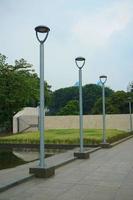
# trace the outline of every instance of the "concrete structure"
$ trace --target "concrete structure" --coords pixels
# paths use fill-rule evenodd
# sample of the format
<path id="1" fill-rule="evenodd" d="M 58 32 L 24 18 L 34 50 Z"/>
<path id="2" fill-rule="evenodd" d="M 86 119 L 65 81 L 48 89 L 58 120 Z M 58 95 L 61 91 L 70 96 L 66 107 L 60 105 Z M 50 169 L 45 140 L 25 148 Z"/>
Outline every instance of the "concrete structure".
<path id="1" fill-rule="evenodd" d="M 13 118 L 13 133 L 24 131 L 29 131 L 30 128 L 30 132 L 31 131 L 37 130 L 38 122 L 38 114 L 39 108 L 25 107 L 23 110 L 18 112 Z"/>
<path id="2" fill-rule="evenodd" d="M 24 131 L 34 131 L 38 130 L 38 108 L 23 108 L 25 109 L 21 111 L 16 114 L 13 119 L 13 133 Z M 45 129 L 78 129 L 79 127 L 79 116 L 46 116 L 45 119 Z M 126 131 L 130 131 L 130 120 L 129 114 L 113 114 L 111 115 L 106 115 L 106 128 L 109 129 L 117 129 Z M 86 129 L 102 129 L 102 115 L 84 115 L 83 118 L 83 127 Z"/>

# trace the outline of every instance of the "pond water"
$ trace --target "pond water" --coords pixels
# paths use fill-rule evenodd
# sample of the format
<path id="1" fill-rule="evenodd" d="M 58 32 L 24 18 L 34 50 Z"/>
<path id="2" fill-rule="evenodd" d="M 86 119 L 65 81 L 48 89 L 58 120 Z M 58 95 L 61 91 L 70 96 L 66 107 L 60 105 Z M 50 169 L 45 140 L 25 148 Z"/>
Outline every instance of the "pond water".
<path id="1" fill-rule="evenodd" d="M 37 149 L 21 148 L 22 149 L 18 148 L 12 148 L 14 149 L 6 150 L 4 149 L 0 150 L 0 170 L 8 168 L 10 168 L 27 163 L 35 160 L 39 159 L 39 150 Z M 56 154 L 59 153 L 65 152 L 67 150 L 55 149 L 45 149 L 45 153 L 46 157 L 48 157 Z"/>

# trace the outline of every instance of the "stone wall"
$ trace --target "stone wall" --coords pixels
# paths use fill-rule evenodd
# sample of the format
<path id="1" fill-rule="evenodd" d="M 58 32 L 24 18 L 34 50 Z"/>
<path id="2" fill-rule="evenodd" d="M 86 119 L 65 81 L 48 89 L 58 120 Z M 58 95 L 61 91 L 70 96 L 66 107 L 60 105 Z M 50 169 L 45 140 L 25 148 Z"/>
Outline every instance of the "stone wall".
<path id="1" fill-rule="evenodd" d="M 45 119 L 45 129 L 78 129 L 79 127 L 79 116 L 46 116 Z M 38 130 L 38 116 L 36 115 L 29 115 L 31 114 L 27 115 L 14 116 L 13 121 L 13 133 L 25 131 L 34 131 Z M 128 114 L 116 114 L 114 115 L 106 115 L 106 128 L 109 129 L 118 129 L 120 130 L 129 131 L 130 127 L 129 121 L 130 122 Z M 84 115 L 83 118 L 83 127 L 86 129 L 101 129 L 102 127 L 102 115 Z"/>

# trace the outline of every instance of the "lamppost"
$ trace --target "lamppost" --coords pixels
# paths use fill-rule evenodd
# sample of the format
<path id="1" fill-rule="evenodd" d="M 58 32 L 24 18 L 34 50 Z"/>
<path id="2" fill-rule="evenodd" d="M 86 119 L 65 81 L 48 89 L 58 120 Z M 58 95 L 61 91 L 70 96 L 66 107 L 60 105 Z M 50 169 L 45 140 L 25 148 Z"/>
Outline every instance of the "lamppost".
<path id="1" fill-rule="evenodd" d="M 39 120 L 40 124 L 38 125 L 40 125 L 39 129 L 40 133 L 40 168 L 44 168 L 45 166 L 45 147 L 44 138 L 45 140 L 44 135 L 44 114 L 45 116 L 44 110 L 45 106 L 44 105 L 44 43 L 46 40 L 48 36 L 50 29 L 48 27 L 44 26 L 37 26 L 36 28 L 35 26 L 36 35 L 38 42 L 39 40 L 40 46 L 40 103 Z M 39 34 L 44 35 L 44 38 L 42 39 L 39 38 Z"/>
<path id="2" fill-rule="evenodd" d="M 128 97 L 129 108 L 130 120 L 130 132 L 132 132 L 132 107 L 131 103 L 132 99 L 131 97 Z"/>
<path id="3" fill-rule="evenodd" d="M 107 80 L 107 76 L 103 75 L 99 77 L 100 81 L 100 82 L 102 85 L 102 97 L 103 111 L 103 134 L 102 143 L 105 144 L 106 144 L 106 130 L 104 129 L 106 129 L 105 125 L 106 127 L 105 122 L 105 84 Z"/>
<path id="4" fill-rule="evenodd" d="M 82 69 L 85 63 L 85 58 L 81 57 L 77 57 L 76 59 L 75 57 L 75 62 L 79 70 L 79 101 L 80 117 L 80 124 L 79 122 L 80 128 L 80 153 L 83 153 L 83 110 L 82 95 Z"/>
<path id="5" fill-rule="evenodd" d="M 45 144 L 44 139 L 45 141 L 44 132 L 44 114 L 45 116 L 44 107 L 45 109 L 44 102 L 45 104 L 44 99 L 44 43 L 46 40 L 48 36 L 50 30 L 48 27 L 44 26 L 40 25 L 42 26 L 39 26 L 35 27 L 36 35 L 38 42 L 39 40 L 40 46 L 40 99 L 39 116 L 39 123 L 40 141 L 40 166 L 38 167 L 34 167 L 29 169 L 29 173 L 33 174 L 36 176 L 34 177 L 43 178 L 47 178 L 54 175 L 55 173 L 55 167 L 46 167 L 45 160 Z M 39 38 L 39 34 L 44 35 L 43 39 L 41 39 Z"/>

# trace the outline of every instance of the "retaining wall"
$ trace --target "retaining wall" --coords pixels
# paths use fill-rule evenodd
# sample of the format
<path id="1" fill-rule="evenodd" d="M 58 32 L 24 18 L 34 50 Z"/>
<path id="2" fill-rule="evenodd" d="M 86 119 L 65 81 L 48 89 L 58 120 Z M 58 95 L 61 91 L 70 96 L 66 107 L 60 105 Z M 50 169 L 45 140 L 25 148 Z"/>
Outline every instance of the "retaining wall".
<path id="1" fill-rule="evenodd" d="M 46 116 L 45 119 L 45 129 L 78 129 L 79 127 L 79 116 Z M 30 115 L 30 112 L 29 115 L 22 115 L 18 117 L 15 117 L 14 115 L 13 122 L 13 133 L 25 131 L 34 131 L 38 130 L 38 116 L 36 115 Z M 115 114 L 111 115 L 106 115 L 106 128 L 109 129 L 117 129 L 127 131 L 129 131 L 130 127 L 130 121 L 129 114 Z M 84 115 L 83 118 L 83 127 L 86 129 L 101 129 L 102 127 L 102 115 Z"/>

